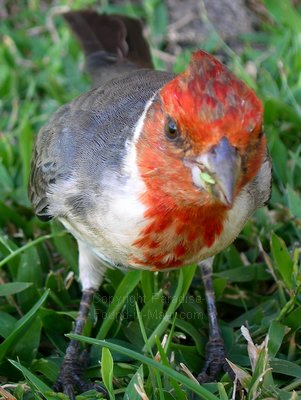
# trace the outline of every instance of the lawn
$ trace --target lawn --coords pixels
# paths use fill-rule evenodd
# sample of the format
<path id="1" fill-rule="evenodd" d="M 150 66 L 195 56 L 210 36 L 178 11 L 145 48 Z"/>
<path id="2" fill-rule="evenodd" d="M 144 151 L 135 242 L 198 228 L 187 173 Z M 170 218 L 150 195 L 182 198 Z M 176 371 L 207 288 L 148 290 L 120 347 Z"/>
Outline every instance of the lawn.
<path id="1" fill-rule="evenodd" d="M 214 283 L 221 328 L 228 356 L 241 383 L 239 389 L 227 375 L 220 374 L 219 382 L 200 386 L 192 379 L 202 368 L 208 334 L 208 321 L 200 275 L 195 266 L 163 274 L 135 271 L 126 274 L 118 270 L 110 270 L 95 299 L 89 322 L 82 340 L 90 344 L 90 366 L 87 370 L 87 377 L 104 381 L 111 399 L 181 399 L 199 398 L 224 400 L 230 398 L 291 400 L 301 398 L 301 353 L 300 340 L 301 314 L 300 273 L 301 227 L 301 5 L 292 7 L 290 0 L 264 0 L 269 17 L 256 33 L 243 36 L 244 51 L 238 56 L 212 31 L 215 38 L 204 50 L 226 53 L 229 68 L 254 88 L 265 106 L 265 130 L 273 163 L 273 186 L 272 197 L 267 207 L 258 211 L 247 224 L 234 244 L 214 259 Z M 81 295 L 78 279 L 77 250 L 75 241 L 57 222 L 43 223 L 34 216 L 27 194 L 27 187 L 33 141 L 39 129 L 56 109 L 89 88 L 89 79 L 83 72 L 83 55 L 59 13 L 67 9 L 70 2 L 62 0 L 43 2 L 31 0 L 9 5 L 10 16 L 0 21 L 0 296 L 0 399 L 65 399 L 65 395 L 53 393 L 52 389 L 69 339 L 65 335 L 71 331 Z M 127 4 L 118 8 L 105 1 L 98 11 L 114 12 L 143 17 L 149 26 L 148 35 L 154 47 L 163 51 L 166 20 L 166 6 L 164 1 L 146 0 L 141 7 Z M 175 59 L 175 72 L 182 70 L 188 62 L 191 49 L 186 49 Z M 78 396 L 78 400 L 101 398 L 99 394 L 89 392 Z M 87 0 L 76 0 L 71 7 L 80 8 L 95 3 Z M 153 58 L 157 67 L 165 68 L 161 58 Z"/>

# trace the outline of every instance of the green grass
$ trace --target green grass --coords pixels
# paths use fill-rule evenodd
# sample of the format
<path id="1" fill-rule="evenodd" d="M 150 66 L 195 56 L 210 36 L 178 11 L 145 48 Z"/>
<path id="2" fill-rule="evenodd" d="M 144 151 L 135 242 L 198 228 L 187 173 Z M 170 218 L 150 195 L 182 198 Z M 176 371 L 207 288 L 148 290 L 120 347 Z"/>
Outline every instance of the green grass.
<path id="1" fill-rule="evenodd" d="M 0 29 L 0 305 L 0 386 L 20 400 L 65 398 L 51 391 L 69 338 L 65 336 L 71 331 L 81 293 L 77 278 L 77 250 L 74 240 L 55 223 L 47 224 L 39 222 L 33 213 L 27 195 L 27 189 L 32 143 L 39 129 L 59 106 L 89 88 L 89 82 L 82 72 L 83 58 L 78 46 L 60 17 L 55 17 L 51 26 L 50 15 L 56 6 L 65 6 L 70 2 L 59 0 L 54 4 L 32 0 L 19 2 L 10 18 L 1 22 Z M 301 181 L 301 9 L 293 9 L 288 0 L 264 0 L 273 22 L 262 26 L 260 32 L 245 37 L 245 50 L 239 58 L 219 39 L 208 42 L 207 51 L 222 49 L 229 55 L 229 67 L 256 90 L 265 107 L 265 127 L 274 169 L 273 195 L 267 208 L 259 210 L 247 224 L 235 244 L 216 257 L 214 281 L 221 327 L 229 358 L 247 391 L 244 398 L 251 399 L 277 398 L 283 400 L 301 398 L 301 360 L 300 339 L 301 317 L 300 275 L 301 203 L 300 193 Z M 180 363 L 184 363 L 192 373 L 197 374 L 202 368 L 208 331 L 204 294 L 199 273 L 192 267 L 164 274 L 134 271 L 126 275 L 117 270 L 109 270 L 94 303 L 90 321 L 84 333 L 83 341 L 91 344 L 91 366 L 87 371 L 87 377 L 103 380 L 110 394 L 110 399 L 140 399 L 144 392 L 150 399 L 188 399 L 193 391 L 207 399 L 226 399 L 232 397 L 233 383 L 221 374 L 219 383 L 198 386 L 181 371 Z M 124 6 L 117 8 L 104 1 L 100 10 L 142 16 L 148 23 L 152 45 L 163 50 L 167 19 L 165 2 L 148 0 L 141 6 L 133 6 L 126 2 Z M 175 71 L 182 69 L 189 60 L 189 50 L 177 57 Z M 241 334 L 241 325 L 246 325 L 254 342 L 263 346 L 256 347 Z M 76 0 L 73 4 L 74 9 L 86 6 L 94 1 Z M 95 393 L 85 393 L 77 399 L 96 399 Z M 156 67 L 165 67 L 161 60 L 155 59 Z M 99 362 L 101 356 L 104 361 L 102 371 Z M 161 362 L 154 361 L 158 351 Z M 166 345 L 160 345 L 165 334 Z"/>

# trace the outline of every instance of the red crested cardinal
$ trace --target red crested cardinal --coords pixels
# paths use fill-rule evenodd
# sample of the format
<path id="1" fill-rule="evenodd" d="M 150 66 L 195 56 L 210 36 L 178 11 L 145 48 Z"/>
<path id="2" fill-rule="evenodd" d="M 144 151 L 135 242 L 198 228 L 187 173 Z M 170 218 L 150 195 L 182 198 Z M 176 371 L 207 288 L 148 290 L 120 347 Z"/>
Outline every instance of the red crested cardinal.
<path id="1" fill-rule="evenodd" d="M 271 186 L 271 167 L 262 126 L 263 106 L 253 91 L 212 56 L 202 51 L 193 52 L 188 68 L 180 75 L 153 70 L 149 49 L 143 36 L 140 21 L 122 16 L 100 15 L 93 11 L 68 12 L 64 17 L 79 40 L 86 56 L 87 68 L 93 80 L 93 89 L 60 108 L 38 134 L 32 159 L 29 195 L 37 216 L 43 220 L 58 218 L 77 240 L 79 251 L 79 269 L 83 293 L 78 316 L 75 323 L 74 332 L 81 335 L 95 293 L 101 284 L 107 267 L 121 267 L 164 271 L 196 262 L 201 268 L 208 308 L 210 336 L 207 349 L 207 361 L 198 381 L 213 380 L 221 368 L 227 369 L 223 343 L 218 325 L 212 283 L 212 258 L 232 243 L 254 211 L 269 201 Z M 70 340 L 56 386 L 73 400 L 75 390 L 84 391 L 94 386 L 82 379 L 80 347 L 78 341 Z"/>

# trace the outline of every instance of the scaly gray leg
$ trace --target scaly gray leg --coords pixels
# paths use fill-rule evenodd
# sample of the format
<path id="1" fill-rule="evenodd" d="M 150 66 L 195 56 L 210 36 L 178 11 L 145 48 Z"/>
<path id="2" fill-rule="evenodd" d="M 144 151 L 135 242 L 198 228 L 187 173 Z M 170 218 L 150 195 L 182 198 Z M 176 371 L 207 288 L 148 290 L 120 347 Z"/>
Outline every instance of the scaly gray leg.
<path id="1" fill-rule="evenodd" d="M 86 382 L 83 378 L 84 371 L 88 364 L 88 353 L 86 349 L 81 352 L 80 349 L 80 343 L 77 341 L 72 339 L 69 344 L 60 370 L 59 376 L 54 386 L 54 390 L 63 392 L 68 396 L 70 400 L 75 400 L 75 391 L 84 392 L 88 390 L 94 389 L 107 395 L 106 390 L 100 385 L 95 384 L 91 382 Z M 90 308 L 93 300 L 94 294 L 96 290 L 92 288 L 83 291 L 78 314 L 73 331 L 76 334 L 81 335 L 87 320 Z"/>
<path id="2" fill-rule="evenodd" d="M 210 382 L 215 380 L 218 374 L 222 369 L 230 375 L 234 380 L 234 373 L 228 364 L 225 359 L 225 354 L 224 343 L 220 331 L 217 319 L 217 314 L 215 302 L 215 297 L 212 282 L 212 270 L 213 258 L 210 258 L 199 263 L 198 265 L 201 270 L 203 284 L 204 284 L 207 307 L 209 322 L 209 340 L 206 347 L 206 359 L 203 371 L 199 374 L 197 378 L 200 383 Z"/>

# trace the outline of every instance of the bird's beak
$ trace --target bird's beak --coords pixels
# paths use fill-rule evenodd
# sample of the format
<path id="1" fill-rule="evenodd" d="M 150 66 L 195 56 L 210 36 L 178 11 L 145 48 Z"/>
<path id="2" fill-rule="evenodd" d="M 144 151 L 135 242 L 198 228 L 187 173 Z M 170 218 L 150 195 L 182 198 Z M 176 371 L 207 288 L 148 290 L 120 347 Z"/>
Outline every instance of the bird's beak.
<path id="1" fill-rule="evenodd" d="M 192 176 L 194 184 L 198 187 L 204 190 L 204 189 L 215 197 L 224 204 L 228 206 L 232 206 L 234 199 L 235 184 L 239 175 L 241 163 L 241 158 L 237 151 L 230 143 L 226 137 L 223 137 L 219 142 L 206 153 L 204 153 L 196 157 L 188 163 L 192 171 Z"/>

